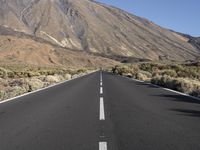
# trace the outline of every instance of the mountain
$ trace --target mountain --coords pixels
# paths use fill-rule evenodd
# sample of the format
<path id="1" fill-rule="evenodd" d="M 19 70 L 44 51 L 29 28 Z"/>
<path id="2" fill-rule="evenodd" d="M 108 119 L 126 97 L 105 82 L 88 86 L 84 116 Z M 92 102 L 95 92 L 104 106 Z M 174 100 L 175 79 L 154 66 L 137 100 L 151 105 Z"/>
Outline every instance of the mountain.
<path id="1" fill-rule="evenodd" d="M 44 40 L 56 45 L 66 48 L 88 52 L 108 56 L 108 57 L 117 56 L 141 59 L 156 60 L 174 60 L 178 61 L 193 60 L 200 56 L 200 50 L 189 42 L 186 37 L 161 27 L 146 19 L 134 15 L 114 7 L 109 6 L 90 0 L 0 0 L 0 25 L 4 27 L 13 29 L 17 32 L 21 32 Z"/>
<path id="2" fill-rule="evenodd" d="M 14 31 L 11 29 L 0 27 L 0 64 L 7 65 L 17 65 L 15 64 L 22 65 L 22 66 L 26 64 L 30 65 L 39 66 L 62 66 L 70 68 L 80 68 L 85 67 L 90 68 L 103 67 L 107 67 L 119 64 L 119 62 L 106 58 L 90 54 L 83 51 L 76 51 L 69 49 L 63 48 L 50 43 L 50 42 L 46 41 L 43 39 L 39 38 L 19 32 Z"/>
<path id="3" fill-rule="evenodd" d="M 189 43 L 196 47 L 196 48 L 200 50 L 200 37 L 194 37 L 190 35 L 177 32 L 176 33 L 178 34 L 186 38 L 187 38 L 188 42 Z M 174 30 L 173 32 L 175 32 Z"/>

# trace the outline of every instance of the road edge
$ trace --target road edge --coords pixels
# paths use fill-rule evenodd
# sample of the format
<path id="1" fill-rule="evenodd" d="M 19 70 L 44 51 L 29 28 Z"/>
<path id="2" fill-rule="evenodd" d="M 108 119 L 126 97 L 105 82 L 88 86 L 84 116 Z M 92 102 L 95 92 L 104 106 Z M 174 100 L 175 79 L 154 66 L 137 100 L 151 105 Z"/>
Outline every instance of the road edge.
<path id="1" fill-rule="evenodd" d="M 184 96 L 192 98 L 196 100 L 199 100 L 200 102 L 200 98 L 193 96 L 192 96 L 188 94 L 177 91 L 167 88 L 154 84 L 150 83 L 140 80 L 132 78 L 126 77 L 127 76 L 118 75 L 118 76 L 126 78 L 132 81 L 143 83 L 147 85 L 151 85 L 155 87 L 160 88 L 164 90 L 178 94 Z"/>
<path id="2" fill-rule="evenodd" d="M 87 74 L 85 74 L 81 76 L 76 77 L 71 79 L 60 82 L 52 85 L 50 85 L 46 87 L 39 89 L 36 90 L 31 92 L 25 93 L 21 95 L 11 98 L 0 101 L 0 105 L 1 104 L 11 101 L 15 100 L 22 97 L 36 93 L 40 91 L 41 91 L 54 87 L 64 83 L 66 83 L 70 81 L 72 81 L 79 78 L 86 76 L 99 71 L 100 70 L 95 70 Z"/>

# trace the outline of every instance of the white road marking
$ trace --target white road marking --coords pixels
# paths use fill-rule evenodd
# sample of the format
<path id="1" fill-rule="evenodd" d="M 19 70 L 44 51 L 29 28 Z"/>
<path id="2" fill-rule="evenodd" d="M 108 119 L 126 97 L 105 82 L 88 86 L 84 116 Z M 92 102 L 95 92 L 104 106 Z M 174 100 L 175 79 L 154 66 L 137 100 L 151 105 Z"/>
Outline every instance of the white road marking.
<path id="1" fill-rule="evenodd" d="M 107 150 L 107 142 L 99 142 L 99 150 Z"/>
<path id="2" fill-rule="evenodd" d="M 100 87 L 100 94 L 103 94 L 103 87 Z"/>
<path id="3" fill-rule="evenodd" d="M 100 82 L 102 82 L 102 71 L 100 74 Z"/>
<path id="4" fill-rule="evenodd" d="M 189 96 L 187 94 L 176 91 L 171 89 L 160 87 L 161 88 L 168 91 L 181 95 L 185 96 Z"/>
<path id="5" fill-rule="evenodd" d="M 101 120 L 105 120 L 105 116 L 104 103 L 103 97 L 100 97 L 100 106 L 99 119 Z M 99 142 L 99 150 L 107 150 L 107 142 Z M 102 72 L 100 72 L 100 94 L 103 94 L 103 86 L 102 88 L 103 84 L 102 77 Z M 102 136 L 100 136 L 104 138 L 106 137 Z"/>
<path id="6" fill-rule="evenodd" d="M 105 116 L 104 105 L 103 97 L 100 97 L 100 114 L 99 119 L 101 120 L 105 120 Z"/>

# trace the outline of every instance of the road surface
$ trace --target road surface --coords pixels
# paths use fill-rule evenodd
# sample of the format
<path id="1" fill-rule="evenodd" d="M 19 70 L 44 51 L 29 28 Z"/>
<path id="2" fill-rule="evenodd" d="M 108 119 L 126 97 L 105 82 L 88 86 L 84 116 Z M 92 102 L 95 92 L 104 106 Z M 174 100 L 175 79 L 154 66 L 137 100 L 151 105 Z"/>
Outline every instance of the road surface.
<path id="1" fill-rule="evenodd" d="M 200 101 L 159 88 L 105 72 L 96 72 L 86 76 L 72 80 L 62 84 L 10 101 L 0 104 L 0 150 L 200 150 Z"/>

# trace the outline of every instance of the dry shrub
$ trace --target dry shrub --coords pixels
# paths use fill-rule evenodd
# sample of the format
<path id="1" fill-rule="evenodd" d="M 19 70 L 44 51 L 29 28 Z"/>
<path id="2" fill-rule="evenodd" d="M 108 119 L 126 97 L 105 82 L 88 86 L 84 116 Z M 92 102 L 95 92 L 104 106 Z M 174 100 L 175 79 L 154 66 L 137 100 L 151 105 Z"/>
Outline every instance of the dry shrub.
<path id="1" fill-rule="evenodd" d="M 23 87 L 16 86 L 14 87 L 10 87 L 6 89 L 4 90 L 6 91 L 0 91 L 0 98 L 1 100 L 6 99 L 13 97 L 14 97 L 18 96 L 27 92 L 25 88 Z"/>
<path id="2" fill-rule="evenodd" d="M 45 81 L 51 84 L 56 83 L 57 83 L 63 80 L 63 77 L 59 75 L 53 75 L 55 76 L 51 75 L 49 75 L 45 77 Z"/>
<path id="3" fill-rule="evenodd" d="M 7 77 L 7 70 L 5 69 L 0 67 L 0 78 L 4 78 Z"/>
<path id="4" fill-rule="evenodd" d="M 3 87 L 9 86 L 9 84 L 7 80 L 2 78 L 0 78 L 0 90 L 4 88 Z"/>
<path id="5" fill-rule="evenodd" d="M 152 74 L 146 71 L 141 71 L 137 72 L 134 76 L 136 79 L 144 81 L 150 81 L 150 80 L 152 76 Z"/>
<path id="6" fill-rule="evenodd" d="M 177 77 L 177 74 L 175 70 L 171 70 L 170 69 L 166 70 L 163 70 L 163 71 L 162 75 L 165 76 L 165 75 L 168 76 L 173 77 Z"/>
<path id="7" fill-rule="evenodd" d="M 21 86 L 25 83 L 24 82 L 23 79 L 12 79 L 14 80 L 9 80 L 8 83 L 10 87 Z"/>
<path id="8" fill-rule="evenodd" d="M 139 73 L 136 74 L 136 79 L 140 80 L 145 81 L 148 79 L 146 75 L 139 72 Z"/>
<path id="9" fill-rule="evenodd" d="M 2 90 L 0 90 L 0 101 L 4 98 L 5 92 Z"/>
<path id="10" fill-rule="evenodd" d="M 194 92 L 192 91 L 195 91 L 199 89 L 200 89 L 200 82 L 195 80 L 193 80 L 186 78 L 174 78 L 167 76 L 157 76 L 159 77 L 155 77 L 151 79 L 151 83 L 155 84 L 168 88 L 179 91 L 180 92 L 186 93 L 189 94 Z"/>
<path id="11" fill-rule="evenodd" d="M 43 82 L 40 80 L 36 78 L 29 78 L 31 79 L 27 78 L 29 79 L 25 79 L 25 85 L 24 86 L 27 90 L 29 92 L 39 89 L 44 87 L 44 82 Z"/>
<path id="12" fill-rule="evenodd" d="M 125 74 L 130 73 L 130 68 L 129 70 L 128 66 L 115 66 L 112 70 L 112 71 L 114 74 L 123 75 Z"/>
<path id="13" fill-rule="evenodd" d="M 82 74 L 74 74 L 73 76 L 72 74 L 72 79 L 80 77 Z"/>
<path id="14" fill-rule="evenodd" d="M 72 78 L 71 74 L 68 74 L 68 73 L 64 75 L 64 79 L 66 80 L 70 80 Z"/>
<path id="15" fill-rule="evenodd" d="M 112 72 L 115 74 L 128 76 L 126 75 L 129 75 L 129 77 L 132 73 L 133 76 L 137 74 L 135 73 L 138 73 L 139 69 L 137 65 L 133 65 L 129 66 L 116 66 L 112 68 Z"/>
<path id="16" fill-rule="evenodd" d="M 150 81 L 154 84 L 155 84 L 168 88 L 175 90 L 193 95 L 195 95 L 199 96 L 200 90 L 200 67 L 196 65 L 190 64 L 171 64 L 151 63 L 140 63 L 140 64 L 121 66 L 116 66 L 112 68 L 112 72 L 116 74 L 132 77 L 141 80 L 146 81 Z"/>
<path id="17" fill-rule="evenodd" d="M 85 73 L 87 70 L 88 69 L 83 68 L 82 69 L 78 69 L 77 72 L 77 74 Z"/>
<path id="18" fill-rule="evenodd" d="M 19 66 L 15 65 L 11 66 L 5 66 L 1 65 L 0 70 L 0 100 L 7 99 L 16 96 L 42 88 L 48 86 L 52 84 L 58 83 L 62 81 L 71 79 L 73 74 L 78 77 L 79 76 L 86 74 L 84 73 L 89 73 L 89 71 L 88 70 L 84 68 L 80 69 L 72 69 L 53 67 L 47 67 L 27 66 Z"/>

